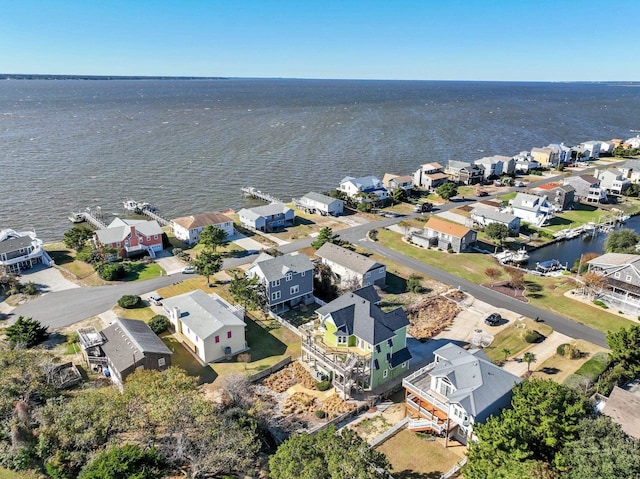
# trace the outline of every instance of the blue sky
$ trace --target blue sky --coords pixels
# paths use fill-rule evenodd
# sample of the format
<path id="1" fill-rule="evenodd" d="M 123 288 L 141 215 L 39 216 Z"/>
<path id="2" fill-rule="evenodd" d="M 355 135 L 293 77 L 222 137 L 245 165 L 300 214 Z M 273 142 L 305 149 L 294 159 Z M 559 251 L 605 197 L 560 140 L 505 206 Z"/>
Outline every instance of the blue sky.
<path id="1" fill-rule="evenodd" d="M 605 80 L 640 81 L 640 34 L 631 24 L 640 19 L 640 0 L 612 0 L 606 3 L 589 0 L 423 0 L 419 1 L 385 0 L 352 1 L 278 0 L 152 0 L 4 0 L 0 13 L 0 73 L 112 75 L 146 75 L 439 80 L 594 81 Z"/>

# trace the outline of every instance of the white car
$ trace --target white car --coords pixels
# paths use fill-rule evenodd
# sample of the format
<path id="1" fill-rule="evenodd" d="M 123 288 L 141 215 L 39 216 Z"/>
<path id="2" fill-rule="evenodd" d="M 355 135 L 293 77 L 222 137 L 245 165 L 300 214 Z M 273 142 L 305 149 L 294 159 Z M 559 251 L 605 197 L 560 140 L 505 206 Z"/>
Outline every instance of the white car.
<path id="1" fill-rule="evenodd" d="M 186 266 L 182 271 L 182 273 L 187 274 L 194 274 L 195 272 L 195 267 L 193 266 Z"/>

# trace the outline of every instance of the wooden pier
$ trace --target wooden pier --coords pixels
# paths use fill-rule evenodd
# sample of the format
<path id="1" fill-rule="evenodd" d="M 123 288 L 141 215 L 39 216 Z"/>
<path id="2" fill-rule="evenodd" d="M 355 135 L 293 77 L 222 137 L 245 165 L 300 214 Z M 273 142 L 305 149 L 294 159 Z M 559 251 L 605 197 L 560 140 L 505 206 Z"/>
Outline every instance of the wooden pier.
<path id="1" fill-rule="evenodd" d="M 127 200 L 123 202 L 125 210 L 131 211 L 137 214 L 147 216 L 152 219 L 158 222 L 160 225 L 165 226 L 171 225 L 171 221 L 166 219 L 157 214 L 157 209 L 147 202 L 140 202 L 132 200 Z"/>
<path id="2" fill-rule="evenodd" d="M 278 198 L 267 193 L 261 191 L 253 187 L 242 187 L 241 190 L 244 197 L 249 197 L 254 198 L 270 203 L 276 202 L 285 203 Z"/>
<path id="3" fill-rule="evenodd" d="M 152 219 L 157 221 L 160 225 L 165 226 L 171 225 L 171 221 L 164 218 L 159 215 L 155 212 L 152 211 L 148 209 L 143 209 L 139 210 L 140 215 L 141 214 L 149 217 Z"/>
<path id="4" fill-rule="evenodd" d="M 74 213 L 70 216 L 69 215 L 69 220 L 74 223 L 88 222 L 98 229 L 106 229 L 107 227 L 103 220 L 103 216 L 102 211 L 100 206 L 98 206 L 93 209 L 87 207 L 84 212 Z"/>

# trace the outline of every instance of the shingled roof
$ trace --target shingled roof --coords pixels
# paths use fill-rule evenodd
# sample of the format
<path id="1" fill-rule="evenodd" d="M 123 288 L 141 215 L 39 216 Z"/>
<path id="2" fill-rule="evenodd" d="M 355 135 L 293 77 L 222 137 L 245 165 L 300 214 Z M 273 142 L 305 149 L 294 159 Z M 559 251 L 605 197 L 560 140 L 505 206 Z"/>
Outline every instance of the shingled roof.
<path id="1" fill-rule="evenodd" d="M 204 227 L 210 225 L 217 225 L 234 221 L 222 213 L 213 211 L 215 212 L 208 212 L 189 216 L 176 218 L 171 221 L 189 230 Z"/>
<path id="2" fill-rule="evenodd" d="M 341 246 L 327 242 L 320 247 L 316 252 L 316 256 L 344 267 L 344 268 L 362 275 L 369 271 L 382 267 L 382 264 L 355 252 Z"/>

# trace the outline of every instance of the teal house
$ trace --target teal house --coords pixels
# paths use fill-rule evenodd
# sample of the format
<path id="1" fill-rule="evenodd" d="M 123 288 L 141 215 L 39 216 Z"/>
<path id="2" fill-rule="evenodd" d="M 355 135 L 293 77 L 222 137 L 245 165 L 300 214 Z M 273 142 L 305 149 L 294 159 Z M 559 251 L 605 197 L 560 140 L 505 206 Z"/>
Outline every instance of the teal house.
<path id="1" fill-rule="evenodd" d="M 369 286 L 343 295 L 317 310 L 318 318 L 315 323 L 315 329 L 308 329 L 303 337 L 302 352 L 302 360 L 308 363 L 318 378 L 329 378 L 343 397 L 350 397 L 353 391 L 371 391 L 408 371 L 411 355 L 406 345 L 406 333 L 409 321 L 403 309 L 399 308 L 385 313 L 378 305 L 380 298 L 373 287 Z"/>

